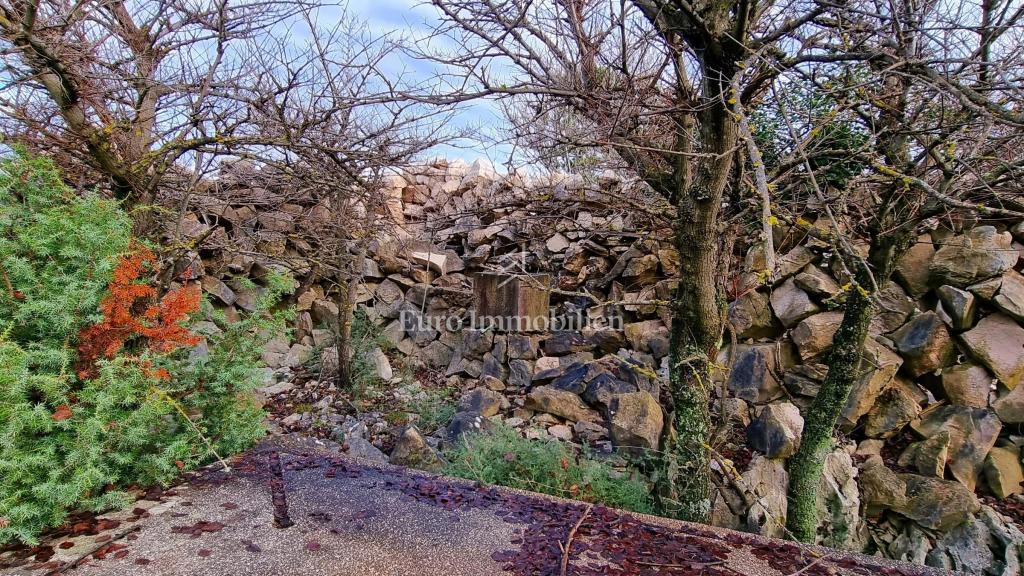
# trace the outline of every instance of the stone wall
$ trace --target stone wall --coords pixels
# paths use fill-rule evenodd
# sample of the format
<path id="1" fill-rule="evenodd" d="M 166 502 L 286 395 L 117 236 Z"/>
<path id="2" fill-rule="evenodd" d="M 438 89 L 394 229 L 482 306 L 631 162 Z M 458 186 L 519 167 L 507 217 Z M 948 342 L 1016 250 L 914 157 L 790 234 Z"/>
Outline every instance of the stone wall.
<path id="1" fill-rule="evenodd" d="M 372 241 L 358 298 L 361 306 L 406 360 L 466 391 L 445 440 L 499 419 L 532 437 L 550 437 L 638 455 L 657 448 L 668 416 L 663 409 L 668 356 L 667 308 L 659 303 L 671 298 L 680 261 L 655 217 L 622 206 L 651 204 L 642 189 L 612 175 L 591 181 L 566 176 L 534 181 L 522 174 L 499 176 L 485 163 L 438 162 L 402 172 L 389 180 L 388 214 L 396 228 Z M 819 539 L 827 544 L 979 573 L 1012 574 L 1024 536 L 977 496 L 1020 503 L 1024 384 L 1024 276 L 1019 274 L 1024 225 L 961 224 L 924 233 L 898 265 L 895 280 L 883 286 L 860 376 L 840 419 L 841 442 L 828 461 L 819 505 L 825 522 Z M 785 517 L 786 459 L 796 452 L 805 411 L 828 368 L 823 363 L 841 318 L 844 275 L 825 245 L 779 230 L 780 268 L 770 285 L 762 283 L 763 255 L 756 244 L 746 249 L 741 271 L 728 281 L 734 297 L 728 311 L 736 342 L 722 348 L 713 409 L 729 423 L 715 439 L 715 464 L 721 483 L 713 513 L 717 524 L 781 536 Z M 228 250 L 200 251 L 203 287 L 225 306 L 245 308 L 252 295 L 235 279 L 274 265 L 274 257 L 302 252 L 289 244 L 288 209 L 297 215 L 311 207 L 284 208 L 273 219 L 256 207 L 219 207 L 213 216 L 201 201 L 192 233 L 256 243 L 255 252 L 274 246 L 269 257 L 241 257 Z M 547 273 L 556 318 L 584 320 L 572 329 L 534 333 L 504 333 L 470 327 L 474 273 Z M 293 367 L 307 362 L 326 340 L 335 309 L 322 285 L 305 283 L 299 295 L 296 342 L 277 342 L 264 355 L 274 366 Z M 379 355 L 380 376 L 392 377 L 387 356 Z"/>

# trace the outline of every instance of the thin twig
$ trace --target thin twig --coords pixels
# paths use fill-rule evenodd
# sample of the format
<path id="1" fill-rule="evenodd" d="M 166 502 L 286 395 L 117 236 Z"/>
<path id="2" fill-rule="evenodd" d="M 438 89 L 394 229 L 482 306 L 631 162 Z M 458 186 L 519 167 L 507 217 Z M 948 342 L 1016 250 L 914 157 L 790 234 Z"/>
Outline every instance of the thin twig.
<path id="1" fill-rule="evenodd" d="M 569 533 L 565 544 L 562 548 L 563 553 L 561 563 L 560 576 L 566 576 L 570 557 L 570 552 L 573 539 L 577 531 L 583 522 L 589 515 L 593 507 L 593 504 L 588 504 L 586 508 L 574 526 Z"/>

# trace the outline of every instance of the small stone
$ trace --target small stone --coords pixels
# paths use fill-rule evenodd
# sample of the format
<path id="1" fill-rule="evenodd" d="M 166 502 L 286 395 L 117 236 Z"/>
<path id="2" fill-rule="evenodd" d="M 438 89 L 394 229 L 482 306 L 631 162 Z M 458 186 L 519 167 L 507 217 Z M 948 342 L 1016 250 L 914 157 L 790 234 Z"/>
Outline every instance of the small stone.
<path id="1" fill-rule="evenodd" d="M 1021 485 L 1024 480 L 1024 473 L 1022 469 L 1019 451 L 1015 448 L 996 447 L 991 450 L 986 458 L 984 467 L 985 477 L 989 487 L 995 496 L 1001 499 L 1006 498 L 1011 495 L 1024 493 L 1024 489 Z"/>
<path id="2" fill-rule="evenodd" d="M 647 254 L 647 255 L 629 260 L 622 272 L 622 277 L 631 279 L 642 278 L 651 278 L 656 274 L 659 263 L 658 255 L 652 254 Z"/>
<path id="3" fill-rule="evenodd" d="M 481 378 L 481 383 L 489 390 L 498 392 L 502 391 L 506 389 L 506 385 L 499 379 L 492 376 L 486 375 Z"/>
<path id="4" fill-rule="evenodd" d="M 794 281 L 799 288 L 820 299 L 827 299 L 839 293 L 840 287 L 834 279 L 822 270 L 813 264 L 809 264 L 803 271 L 795 276 Z"/>
<path id="5" fill-rule="evenodd" d="M 624 325 L 624 335 L 634 350 L 642 351 L 643 345 L 642 339 L 646 333 L 657 331 L 667 331 L 665 325 L 659 320 L 649 320 Z"/>
<path id="6" fill-rule="evenodd" d="M 787 278 L 800 272 L 804 267 L 812 262 L 816 259 L 816 255 L 803 245 L 798 245 L 788 252 L 779 258 L 776 277 L 780 279 Z"/>
<path id="7" fill-rule="evenodd" d="M 392 464 L 432 471 L 439 471 L 443 465 L 443 461 L 430 446 L 415 427 L 409 426 L 401 433 L 396 441 L 389 459 Z"/>
<path id="8" fill-rule="evenodd" d="M 559 424 L 549 427 L 547 430 L 549 435 L 557 439 L 568 442 L 571 442 L 573 438 L 573 429 L 563 424 Z"/>
<path id="9" fill-rule="evenodd" d="M 371 353 L 371 359 L 374 366 L 376 376 L 380 379 L 385 381 L 389 381 L 394 377 L 394 373 L 387 356 L 380 347 L 376 347 Z"/>
<path id="10" fill-rule="evenodd" d="M 784 327 L 788 328 L 792 327 L 804 319 L 819 312 L 820 308 L 812 301 L 807 293 L 796 286 L 795 281 L 788 279 L 771 293 L 770 300 L 772 309 Z"/>
<path id="11" fill-rule="evenodd" d="M 371 443 L 362 437 L 354 435 L 346 439 L 345 444 L 347 447 L 347 453 L 351 456 L 375 462 L 387 463 L 389 460 L 387 456 Z"/>
<path id="12" fill-rule="evenodd" d="M 903 326 L 907 319 L 916 308 L 914 302 L 897 283 L 890 281 L 884 284 L 875 295 L 877 306 L 869 328 L 870 334 L 887 334 Z"/>
<path id="13" fill-rule="evenodd" d="M 905 425 L 917 418 L 921 411 L 921 405 L 900 386 L 894 385 L 883 392 L 871 411 L 867 414 L 864 424 L 864 434 L 870 438 L 883 438 L 890 437 L 902 430 Z"/>
<path id="14" fill-rule="evenodd" d="M 767 457 L 785 459 L 796 453 L 800 443 L 804 421 L 797 407 L 787 402 L 766 405 L 746 430 L 747 441 L 751 448 L 762 453 Z"/>
<path id="15" fill-rule="evenodd" d="M 546 244 L 548 251 L 555 253 L 560 253 L 565 251 L 570 245 L 570 243 L 566 237 L 560 233 L 557 233 L 547 239 Z"/>
<path id="16" fill-rule="evenodd" d="M 493 426 L 491 420 L 475 411 L 462 411 L 455 414 L 450 421 L 444 431 L 444 439 L 445 445 L 450 446 L 460 441 L 463 436 L 476 433 L 490 431 Z"/>

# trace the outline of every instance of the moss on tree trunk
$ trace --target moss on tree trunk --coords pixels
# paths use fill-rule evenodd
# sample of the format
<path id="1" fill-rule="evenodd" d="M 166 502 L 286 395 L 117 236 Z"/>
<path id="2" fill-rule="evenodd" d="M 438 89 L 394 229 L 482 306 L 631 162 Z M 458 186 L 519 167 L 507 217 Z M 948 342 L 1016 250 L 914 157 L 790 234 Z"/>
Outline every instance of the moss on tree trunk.
<path id="1" fill-rule="evenodd" d="M 789 475 L 787 527 L 793 538 L 803 542 L 814 542 L 818 526 L 817 499 L 825 458 L 833 449 L 835 424 L 859 375 L 862 356 L 874 307 L 869 293 L 854 284 L 848 293 L 842 322 L 833 339 L 833 347 L 827 358 L 828 372 L 819 391 L 806 415 L 800 447 L 789 463 Z"/>

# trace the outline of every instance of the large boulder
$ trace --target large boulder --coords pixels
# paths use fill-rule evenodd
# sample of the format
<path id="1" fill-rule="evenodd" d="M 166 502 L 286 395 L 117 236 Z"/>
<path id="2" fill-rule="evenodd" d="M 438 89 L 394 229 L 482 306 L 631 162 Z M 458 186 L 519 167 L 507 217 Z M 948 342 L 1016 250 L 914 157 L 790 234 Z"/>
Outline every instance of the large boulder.
<path id="1" fill-rule="evenodd" d="M 792 279 L 787 279 L 783 284 L 775 289 L 770 296 L 770 300 L 772 309 L 784 327 L 789 328 L 795 325 L 804 319 L 820 311 L 819 306 L 812 301 L 808 293 L 798 287 Z"/>
<path id="2" fill-rule="evenodd" d="M 948 330 L 938 315 L 933 312 L 926 312 L 916 316 L 890 336 L 904 360 L 903 370 L 912 377 L 916 377 L 933 372 L 949 363 L 956 350 Z"/>
<path id="3" fill-rule="evenodd" d="M 954 478 L 973 491 L 982 468 L 985 457 L 995 444 L 1002 426 L 996 414 L 984 409 L 971 408 L 956 406 L 942 406 L 930 412 L 920 420 L 910 424 L 914 431 L 926 438 L 930 438 L 941 432 L 948 432 L 950 436 L 948 452 L 949 459 L 948 466 Z"/>
<path id="4" fill-rule="evenodd" d="M 647 392 L 639 391 L 612 396 L 608 410 L 611 438 L 616 447 L 625 448 L 627 452 L 641 453 L 658 449 L 659 442 L 664 424 L 662 409 L 657 399 Z"/>
<path id="5" fill-rule="evenodd" d="M 576 422 L 580 421 L 601 422 L 601 415 L 586 406 L 579 396 L 573 393 L 548 386 L 541 386 L 533 389 L 527 396 L 525 407 L 530 410 L 552 414 Z"/>
<path id="6" fill-rule="evenodd" d="M 972 229 L 966 234 L 952 238 L 937 250 L 929 265 L 930 283 L 936 286 L 947 284 L 961 288 L 1002 274 L 1013 267 L 1020 256 L 1012 247 L 1012 235 L 1008 232 L 999 233 L 993 226 L 981 226 Z"/>
<path id="7" fill-rule="evenodd" d="M 757 502 L 747 510 L 746 529 L 766 536 L 780 538 L 784 536 L 788 505 L 787 492 L 789 477 L 782 459 L 770 459 L 756 454 L 751 461 L 750 467 L 742 474 L 741 481 L 748 489 Z"/>
<path id="8" fill-rule="evenodd" d="M 798 349 L 800 357 L 805 362 L 822 354 L 830 348 L 835 333 L 838 329 L 843 317 L 843 312 L 826 312 L 808 317 L 798 324 L 791 332 L 791 336 Z"/>
<path id="9" fill-rule="evenodd" d="M 972 491 L 957 482 L 910 474 L 899 474 L 898 478 L 906 485 L 906 503 L 894 510 L 927 528 L 940 531 L 946 531 L 969 520 L 973 514 L 980 510 L 980 504 Z"/>
<path id="10" fill-rule="evenodd" d="M 985 478 L 989 488 L 995 496 L 1002 499 L 1014 494 L 1024 493 L 1024 488 L 1021 484 L 1024 480 L 1019 449 L 1015 447 L 995 447 L 989 453 L 985 461 L 984 468 Z"/>
<path id="11" fill-rule="evenodd" d="M 1024 329 L 1010 318 L 1001 314 L 993 314 L 981 320 L 975 328 L 961 335 L 961 339 L 972 355 L 991 370 L 1007 389 L 1012 390 L 1024 379 Z"/>
<path id="12" fill-rule="evenodd" d="M 819 527 L 816 543 L 843 550 L 861 550 L 866 545 L 868 536 L 864 520 L 860 513 L 861 503 L 857 480 L 858 472 L 848 451 L 840 447 L 828 454 L 825 459 L 820 487 L 817 493 L 817 504 Z"/>
<path id="13" fill-rule="evenodd" d="M 785 459 L 793 455 L 799 448 L 804 421 L 797 407 L 789 402 L 781 402 L 766 405 L 746 430 L 747 442 L 750 447 L 764 454 L 769 458 L 776 458 Z"/>

